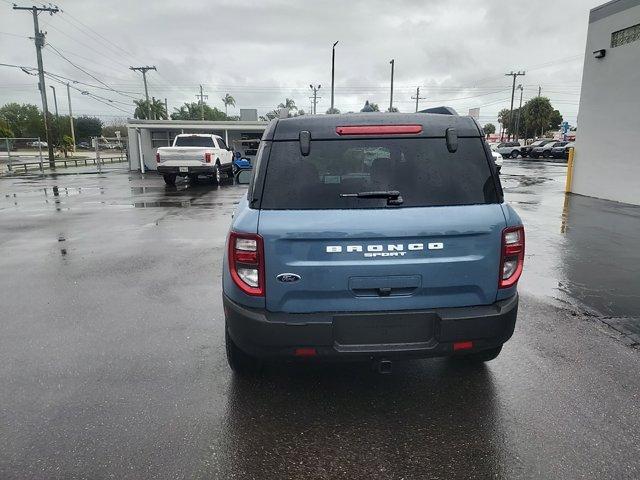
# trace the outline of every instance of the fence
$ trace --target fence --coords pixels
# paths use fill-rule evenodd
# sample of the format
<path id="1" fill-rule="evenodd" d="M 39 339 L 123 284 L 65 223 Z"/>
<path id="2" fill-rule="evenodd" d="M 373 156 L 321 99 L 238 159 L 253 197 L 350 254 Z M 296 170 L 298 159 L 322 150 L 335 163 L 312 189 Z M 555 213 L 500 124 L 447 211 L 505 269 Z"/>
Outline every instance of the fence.
<path id="1" fill-rule="evenodd" d="M 37 138 L 0 138 L 0 166 L 6 164 L 7 174 L 32 172 L 37 171 L 43 172 L 49 165 L 46 143 Z M 106 163 L 112 164 L 129 162 L 125 139 L 117 139 L 117 142 L 111 142 L 107 139 L 100 137 L 99 141 L 94 142 L 94 147 L 83 152 L 80 150 L 75 154 L 80 156 L 59 157 L 54 159 L 55 168 L 64 167 L 74 167 L 95 165 L 100 173 Z M 3 173 L 0 167 L 0 176 Z"/>

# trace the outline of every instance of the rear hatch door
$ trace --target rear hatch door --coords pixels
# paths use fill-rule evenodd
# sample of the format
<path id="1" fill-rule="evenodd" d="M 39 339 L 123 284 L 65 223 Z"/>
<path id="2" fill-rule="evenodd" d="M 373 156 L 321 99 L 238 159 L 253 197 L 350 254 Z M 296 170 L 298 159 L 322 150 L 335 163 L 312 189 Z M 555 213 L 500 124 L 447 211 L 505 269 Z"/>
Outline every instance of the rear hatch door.
<path id="1" fill-rule="evenodd" d="M 496 301 L 501 235 L 506 222 L 499 203 L 498 191 L 482 138 L 460 138 L 457 152 L 448 152 L 444 138 L 363 138 L 313 142 L 309 156 L 301 156 L 299 142 L 273 142 L 262 192 L 258 232 L 264 239 L 267 310 L 278 312 L 341 312 L 424 309 L 489 304 Z M 361 198 L 343 195 L 371 191 L 382 192 L 399 191 L 401 202 L 380 198 Z"/>

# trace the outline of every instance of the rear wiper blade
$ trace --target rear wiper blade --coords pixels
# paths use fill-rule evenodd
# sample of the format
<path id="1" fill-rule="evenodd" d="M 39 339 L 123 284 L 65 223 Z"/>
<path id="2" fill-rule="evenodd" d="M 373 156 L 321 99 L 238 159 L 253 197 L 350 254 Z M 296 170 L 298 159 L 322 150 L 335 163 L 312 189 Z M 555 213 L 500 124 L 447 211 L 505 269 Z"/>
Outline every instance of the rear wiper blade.
<path id="1" fill-rule="evenodd" d="M 369 191 L 353 193 L 344 193 L 340 194 L 340 197 L 368 198 L 387 198 L 387 205 L 399 205 L 403 203 L 403 200 L 399 191 L 395 190 L 390 191 Z"/>

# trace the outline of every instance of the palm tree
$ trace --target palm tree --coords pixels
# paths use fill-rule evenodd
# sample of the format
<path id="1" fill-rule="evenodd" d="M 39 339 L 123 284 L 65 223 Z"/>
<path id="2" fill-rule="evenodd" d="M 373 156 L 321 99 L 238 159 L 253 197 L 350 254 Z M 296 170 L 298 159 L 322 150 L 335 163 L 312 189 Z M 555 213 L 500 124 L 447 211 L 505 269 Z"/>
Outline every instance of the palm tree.
<path id="1" fill-rule="evenodd" d="M 234 97 L 227 93 L 222 99 L 223 103 L 225 107 L 225 115 L 228 115 L 227 108 L 230 105 L 234 107 L 236 106 L 235 100 Z"/>
<path id="2" fill-rule="evenodd" d="M 161 100 L 155 99 L 148 102 L 143 99 L 133 101 L 136 107 L 134 113 L 134 118 L 141 119 L 167 119 L 167 113 L 165 109 L 165 104 Z"/>
<path id="3" fill-rule="evenodd" d="M 291 111 L 292 110 L 296 110 L 298 109 L 293 99 L 286 98 L 284 103 L 280 103 L 277 108 L 285 108 Z"/>

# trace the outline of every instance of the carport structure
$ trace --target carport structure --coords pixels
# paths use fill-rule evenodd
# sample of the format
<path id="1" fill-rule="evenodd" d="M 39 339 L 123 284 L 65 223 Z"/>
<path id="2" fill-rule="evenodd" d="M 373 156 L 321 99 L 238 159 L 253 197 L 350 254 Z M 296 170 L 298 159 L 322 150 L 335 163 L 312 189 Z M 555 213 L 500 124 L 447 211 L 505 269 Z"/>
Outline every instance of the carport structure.
<path id="1" fill-rule="evenodd" d="M 226 145 L 233 145 L 234 140 L 261 138 L 262 134 L 266 128 L 268 122 L 258 121 L 192 121 L 150 120 L 128 119 L 127 124 L 129 143 L 129 164 L 130 170 L 138 170 L 143 171 L 156 170 L 155 155 L 157 148 L 171 145 L 176 135 L 184 133 L 206 133 L 218 135 L 225 139 Z"/>

